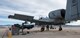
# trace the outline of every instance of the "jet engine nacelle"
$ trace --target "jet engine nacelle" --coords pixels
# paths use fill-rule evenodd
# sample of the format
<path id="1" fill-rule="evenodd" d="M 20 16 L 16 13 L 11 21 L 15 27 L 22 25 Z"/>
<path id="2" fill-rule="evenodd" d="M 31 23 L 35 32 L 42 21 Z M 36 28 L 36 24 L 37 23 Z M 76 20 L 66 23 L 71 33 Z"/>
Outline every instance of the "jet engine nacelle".
<path id="1" fill-rule="evenodd" d="M 63 9 L 58 9 L 60 10 L 51 11 L 49 14 L 49 18 L 52 19 L 64 19 L 65 17 L 65 10 Z"/>

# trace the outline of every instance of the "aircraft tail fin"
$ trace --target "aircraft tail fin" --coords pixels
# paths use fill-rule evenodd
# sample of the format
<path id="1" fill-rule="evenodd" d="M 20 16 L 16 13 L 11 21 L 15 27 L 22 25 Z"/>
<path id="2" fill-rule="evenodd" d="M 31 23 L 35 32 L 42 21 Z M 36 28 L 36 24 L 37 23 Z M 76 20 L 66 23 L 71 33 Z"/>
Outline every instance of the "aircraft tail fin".
<path id="1" fill-rule="evenodd" d="M 70 21 L 75 21 L 80 19 L 80 0 L 67 0 L 67 4 L 66 11 L 65 20 Z"/>

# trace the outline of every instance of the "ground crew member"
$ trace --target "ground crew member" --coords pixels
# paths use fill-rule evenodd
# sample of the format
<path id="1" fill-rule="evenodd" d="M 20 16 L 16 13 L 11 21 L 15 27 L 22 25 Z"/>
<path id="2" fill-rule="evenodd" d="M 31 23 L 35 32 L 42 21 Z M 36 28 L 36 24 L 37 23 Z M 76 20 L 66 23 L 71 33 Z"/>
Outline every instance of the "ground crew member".
<path id="1" fill-rule="evenodd" d="M 12 38 L 12 36 L 11 29 L 6 29 L 3 34 L 2 37 L 3 38 L 5 37 L 3 36 L 7 36 L 8 38 Z"/>

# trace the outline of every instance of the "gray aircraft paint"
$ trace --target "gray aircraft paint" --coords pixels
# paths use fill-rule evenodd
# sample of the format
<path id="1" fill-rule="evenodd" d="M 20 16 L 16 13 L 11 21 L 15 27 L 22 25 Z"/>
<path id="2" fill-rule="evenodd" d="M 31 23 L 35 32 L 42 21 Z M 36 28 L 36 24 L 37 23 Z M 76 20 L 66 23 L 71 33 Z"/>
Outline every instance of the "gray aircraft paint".
<path id="1" fill-rule="evenodd" d="M 79 16 L 80 18 L 80 0 L 67 0 L 67 4 L 66 11 L 65 20 L 69 21 L 73 21 L 78 20 L 80 19 Z"/>

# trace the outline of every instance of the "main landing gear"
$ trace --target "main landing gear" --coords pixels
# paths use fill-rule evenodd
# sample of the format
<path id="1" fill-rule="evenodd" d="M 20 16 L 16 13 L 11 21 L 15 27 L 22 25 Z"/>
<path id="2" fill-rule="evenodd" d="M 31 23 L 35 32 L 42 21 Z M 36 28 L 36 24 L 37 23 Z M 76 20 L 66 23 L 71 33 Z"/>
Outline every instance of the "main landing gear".
<path id="1" fill-rule="evenodd" d="M 43 32 L 45 30 L 45 26 L 42 26 L 41 28 L 41 32 Z"/>
<path id="2" fill-rule="evenodd" d="M 62 26 L 60 24 L 59 28 L 59 31 L 62 31 Z"/>

